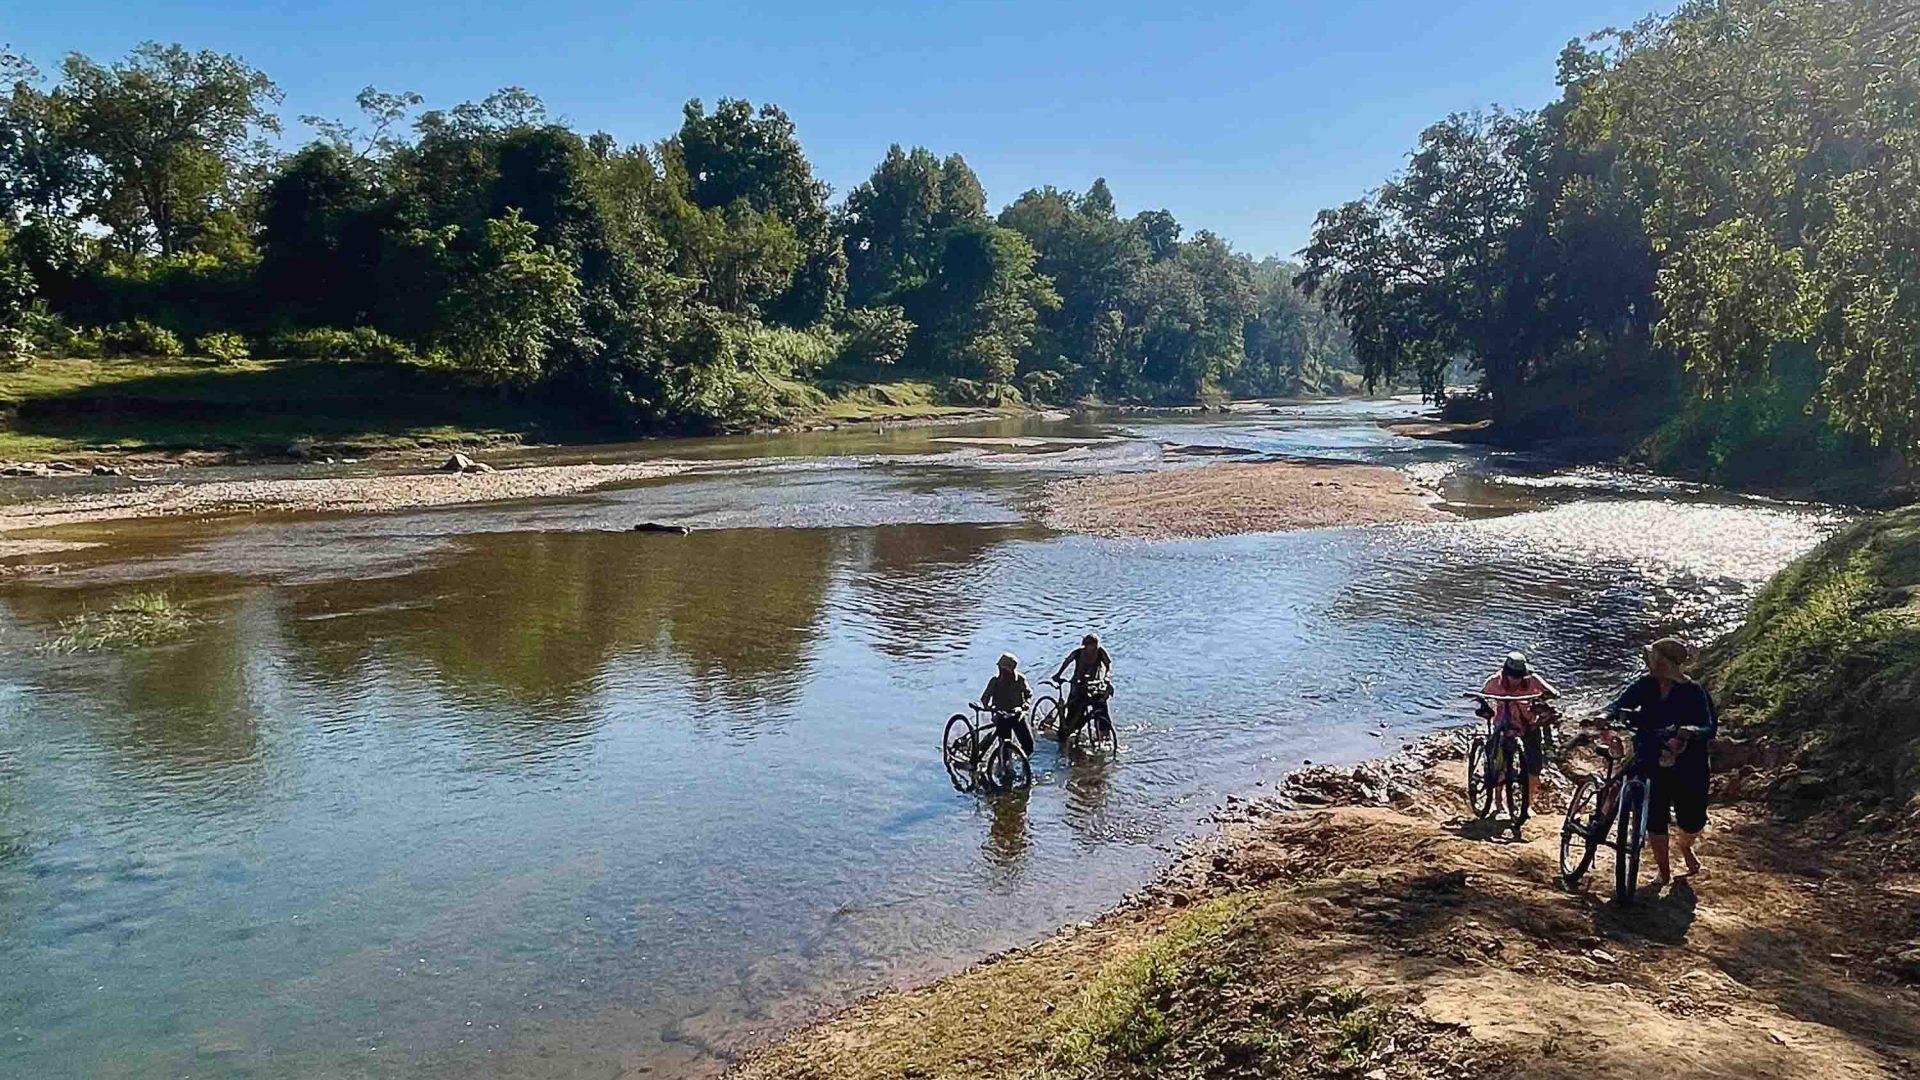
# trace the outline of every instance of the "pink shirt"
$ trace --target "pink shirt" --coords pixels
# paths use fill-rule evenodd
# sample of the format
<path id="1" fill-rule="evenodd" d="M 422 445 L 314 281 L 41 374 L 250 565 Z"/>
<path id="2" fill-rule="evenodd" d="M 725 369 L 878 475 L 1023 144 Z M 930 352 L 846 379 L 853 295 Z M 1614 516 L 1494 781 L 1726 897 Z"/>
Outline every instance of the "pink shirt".
<path id="1" fill-rule="evenodd" d="M 1521 696 L 1546 693 L 1548 689 L 1544 681 L 1534 674 L 1517 679 L 1511 678 L 1502 673 L 1497 673 L 1484 683 L 1482 693 L 1499 696 Z M 1496 720 L 1510 719 L 1518 730 L 1522 732 L 1529 730 L 1533 722 L 1533 702 L 1506 702 L 1496 701 L 1488 703 L 1494 707 Z"/>

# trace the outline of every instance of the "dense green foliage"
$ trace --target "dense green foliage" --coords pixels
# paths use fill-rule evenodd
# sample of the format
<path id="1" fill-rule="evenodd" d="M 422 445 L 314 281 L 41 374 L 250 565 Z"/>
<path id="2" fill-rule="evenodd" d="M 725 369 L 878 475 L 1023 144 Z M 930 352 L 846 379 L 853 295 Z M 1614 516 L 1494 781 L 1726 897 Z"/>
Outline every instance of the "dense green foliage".
<path id="1" fill-rule="evenodd" d="M 1369 377 L 1410 374 L 1438 395 L 1447 366 L 1463 358 L 1478 372 L 1498 419 L 1545 428 L 1562 415 L 1553 387 L 1608 385 L 1624 399 L 1686 386 L 1699 398 L 1777 402 L 1782 389 L 1799 393 L 1792 406 L 1825 427 L 1916 461 L 1920 452 L 1920 12 L 1905 0 L 1690 0 L 1671 15 L 1570 45 L 1560 58 L 1561 98 L 1539 112 L 1454 115 L 1424 132 L 1405 169 L 1369 197 L 1320 214 L 1301 280 L 1342 315 Z M 1810 381 L 1795 374 L 1810 354 L 1819 368 Z"/>
<path id="2" fill-rule="evenodd" d="M 184 355 L 232 362 L 252 355 L 441 364 L 511 400 L 608 428 L 719 428 L 774 413 L 797 379 L 930 378 L 970 404 L 1068 396 L 1190 400 L 1215 393 L 1282 394 L 1339 386 L 1352 361 L 1343 328 L 1293 286 L 1293 267 L 1256 263 L 1207 232 L 1182 241 L 1180 225 L 1164 210 L 1122 219 L 1101 180 L 1083 196 L 1048 188 L 1027 193 L 996 217 L 964 159 L 897 147 L 836 207 L 803 152 L 793 121 L 774 105 L 688 102 L 678 131 L 652 145 L 626 145 L 552 121 L 538 99 L 517 87 L 451 109 L 422 111 L 419 96 L 364 90 L 360 125 L 303 116 L 321 137 L 285 155 L 270 150 L 280 94 L 268 77 L 233 56 L 148 44 L 112 66 L 71 55 L 50 80 L 17 55 L 0 54 L 0 356 Z"/>
<path id="3" fill-rule="evenodd" d="M 1909 508 L 1853 524 L 1776 577 L 1756 599 L 1751 617 L 1739 631 L 1716 645 L 1709 659 L 1713 684 L 1736 730 L 1785 741 L 1809 776 L 1798 787 L 1811 795 L 1834 791 L 1849 799 L 1882 804 L 1878 822 L 1920 824 L 1920 641 L 1920 509 Z"/>

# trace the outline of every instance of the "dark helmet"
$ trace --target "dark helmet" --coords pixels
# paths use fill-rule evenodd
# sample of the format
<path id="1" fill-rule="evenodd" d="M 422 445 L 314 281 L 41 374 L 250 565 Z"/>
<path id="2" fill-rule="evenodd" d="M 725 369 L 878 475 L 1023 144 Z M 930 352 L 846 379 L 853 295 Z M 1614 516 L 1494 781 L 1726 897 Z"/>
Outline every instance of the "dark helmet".
<path id="1" fill-rule="evenodd" d="M 1507 654 L 1502 667 L 1502 673 L 1508 677 L 1519 678 L 1527 677 L 1531 672 L 1528 660 L 1524 652 L 1514 651 Z"/>
<path id="2" fill-rule="evenodd" d="M 1082 645 L 1086 647 L 1098 647 L 1100 644 L 1100 640 L 1097 634 L 1090 634 L 1083 636 Z"/>

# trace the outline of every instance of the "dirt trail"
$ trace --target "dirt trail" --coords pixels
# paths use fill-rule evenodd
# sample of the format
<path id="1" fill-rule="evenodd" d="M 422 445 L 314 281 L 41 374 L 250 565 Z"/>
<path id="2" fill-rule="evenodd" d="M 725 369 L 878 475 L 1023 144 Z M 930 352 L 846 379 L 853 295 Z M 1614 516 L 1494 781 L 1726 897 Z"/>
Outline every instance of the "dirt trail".
<path id="1" fill-rule="evenodd" d="M 1896 1077 L 1920 1071 L 1920 990 L 1874 965 L 1889 946 L 1920 931 L 1920 877 L 1879 876 L 1760 816 L 1720 809 L 1702 852 L 1708 872 L 1622 909 L 1609 902 L 1611 865 L 1604 851 L 1588 892 L 1570 893 L 1557 884 L 1558 816 L 1533 819 L 1519 844 L 1466 815 L 1455 748 L 1429 743 L 1417 756 L 1348 773 L 1312 769 L 1293 783 L 1291 806 L 1230 804 L 1221 833 L 1194 844 L 1154 888 L 1101 921 L 916 991 L 881 995 L 744 1061 L 736 1074 L 750 1078 L 1279 1076 L 1426 1077 Z M 1214 921 L 1197 946 L 1169 950 L 1168 941 L 1190 935 L 1199 912 Z"/>
<path id="2" fill-rule="evenodd" d="M 1388 467 L 1297 462 L 1229 463 L 1158 472 L 1089 477 L 1058 482 L 1046 490 L 1043 520 L 1054 528 L 1102 535 L 1170 539 L 1396 522 L 1443 520 L 1448 516 L 1432 507 L 1436 497 L 1419 489 L 1402 472 Z"/>

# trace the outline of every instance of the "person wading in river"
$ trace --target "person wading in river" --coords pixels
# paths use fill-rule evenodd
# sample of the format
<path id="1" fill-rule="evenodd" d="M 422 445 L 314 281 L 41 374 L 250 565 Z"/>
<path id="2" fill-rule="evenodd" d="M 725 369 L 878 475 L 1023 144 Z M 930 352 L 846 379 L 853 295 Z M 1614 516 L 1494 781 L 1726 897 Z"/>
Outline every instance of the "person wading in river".
<path id="1" fill-rule="evenodd" d="M 1635 681 L 1608 707 L 1610 717 L 1627 710 L 1638 710 L 1628 721 L 1636 732 L 1635 753 L 1644 765 L 1651 766 L 1650 803 L 1646 828 L 1658 871 L 1657 886 L 1667 885 L 1671 880 L 1669 824 L 1678 824 L 1678 849 L 1689 875 L 1700 872 L 1700 863 L 1693 846 L 1706 826 L 1709 795 L 1709 745 L 1717 726 L 1715 707 L 1707 690 L 1683 673 L 1692 650 L 1674 638 L 1662 638 L 1645 651 L 1648 674 Z"/>
<path id="2" fill-rule="evenodd" d="M 1098 635 L 1088 634 L 1083 639 L 1082 643 L 1061 662 L 1053 677 L 1057 682 L 1070 664 L 1074 667 L 1067 707 L 1067 715 L 1058 727 L 1058 739 L 1064 744 L 1084 723 L 1090 699 L 1090 687 L 1095 681 L 1111 679 L 1112 656 L 1103 648 Z"/>

